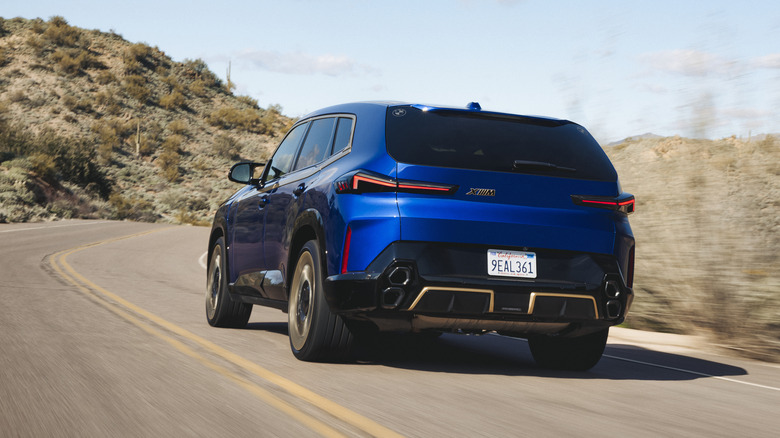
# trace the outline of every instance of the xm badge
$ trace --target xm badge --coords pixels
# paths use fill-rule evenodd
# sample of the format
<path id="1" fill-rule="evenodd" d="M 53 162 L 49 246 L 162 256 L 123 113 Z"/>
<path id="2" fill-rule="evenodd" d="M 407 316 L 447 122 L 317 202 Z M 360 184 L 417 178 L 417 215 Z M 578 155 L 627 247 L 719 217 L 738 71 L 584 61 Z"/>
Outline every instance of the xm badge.
<path id="1" fill-rule="evenodd" d="M 474 188 L 470 188 L 470 189 L 466 194 L 466 195 L 487 196 L 495 196 L 495 189 Z"/>

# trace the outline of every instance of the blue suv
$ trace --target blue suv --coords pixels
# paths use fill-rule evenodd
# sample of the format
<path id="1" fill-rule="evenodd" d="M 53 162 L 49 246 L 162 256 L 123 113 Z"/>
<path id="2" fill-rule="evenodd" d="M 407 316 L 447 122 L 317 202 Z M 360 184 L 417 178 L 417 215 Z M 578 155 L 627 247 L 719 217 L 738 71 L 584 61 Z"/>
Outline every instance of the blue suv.
<path id="1" fill-rule="evenodd" d="M 210 236 L 206 301 L 207 321 L 214 327 L 245 327 L 253 305 L 271 306 L 288 313 L 290 346 L 297 359 L 313 361 L 348 359 L 355 341 L 377 332 L 443 333 L 497 333 L 528 339 L 532 355 L 541 367 L 587 370 L 602 357 L 610 326 L 622 323 L 631 304 L 635 245 L 627 216 L 634 211 L 634 197 L 622 191 L 617 174 L 603 150 L 584 128 L 570 121 L 483 111 L 476 102 L 460 108 L 389 102 L 367 102 L 334 106 L 310 113 L 292 127 L 267 163 L 241 162 L 231 168 L 228 179 L 245 185 L 218 208 Z"/>

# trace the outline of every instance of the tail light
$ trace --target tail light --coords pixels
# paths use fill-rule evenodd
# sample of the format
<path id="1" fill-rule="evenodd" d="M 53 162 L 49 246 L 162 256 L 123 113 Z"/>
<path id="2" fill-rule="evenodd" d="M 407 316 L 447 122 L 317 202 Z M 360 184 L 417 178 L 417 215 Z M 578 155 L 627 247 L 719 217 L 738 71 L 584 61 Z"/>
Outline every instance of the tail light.
<path id="1" fill-rule="evenodd" d="M 624 193 L 616 197 L 587 196 L 579 195 L 571 195 L 572 200 L 575 204 L 618 211 L 628 215 L 635 211 L 635 199 L 633 195 L 626 193 Z"/>
<path id="2" fill-rule="evenodd" d="M 444 194 L 450 194 L 456 192 L 459 186 L 455 185 L 451 185 L 409 180 L 398 180 L 382 175 L 371 172 L 362 171 L 351 172 L 341 178 L 335 182 L 335 186 L 336 192 L 341 194 L 350 193 L 385 192 L 435 193 Z"/>
<path id="3" fill-rule="evenodd" d="M 342 254 L 342 258 L 341 273 L 343 274 L 347 272 L 347 268 L 349 256 L 350 247 L 351 243 L 351 227 L 348 226 L 345 237 L 344 246 Z"/>

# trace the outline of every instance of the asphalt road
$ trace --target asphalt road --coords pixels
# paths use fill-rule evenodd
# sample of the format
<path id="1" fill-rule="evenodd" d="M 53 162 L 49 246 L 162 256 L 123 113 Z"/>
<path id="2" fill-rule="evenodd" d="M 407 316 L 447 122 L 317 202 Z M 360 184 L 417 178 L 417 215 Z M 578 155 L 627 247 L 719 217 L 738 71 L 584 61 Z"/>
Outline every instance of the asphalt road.
<path id="1" fill-rule="evenodd" d="M 603 360 L 587 373 L 545 371 L 536 367 L 524 341 L 494 335 L 476 336 L 445 335 L 428 343 L 391 337 L 350 364 L 319 364 L 296 361 L 289 350 L 284 312 L 255 306 L 248 328 L 240 330 L 211 328 L 204 316 L 205 269 L 199 260 L 205 251 L 208 229 L 125 222 L 65 221 L 56 223 L 0 225 L 0 436 L 408 436 L 412 437 L 537 436 L 724 436 L 775 437 L 780 429 L 780 366 L 721 356 L 675 343 L 676 338 L 624 330 L 614 330 Z"/>

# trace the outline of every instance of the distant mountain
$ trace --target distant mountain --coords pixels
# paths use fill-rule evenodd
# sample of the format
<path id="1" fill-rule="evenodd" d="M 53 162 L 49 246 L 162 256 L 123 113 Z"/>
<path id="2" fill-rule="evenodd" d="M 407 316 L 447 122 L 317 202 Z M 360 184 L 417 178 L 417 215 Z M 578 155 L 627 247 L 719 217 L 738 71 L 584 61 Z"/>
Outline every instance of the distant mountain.
<path id="1" fill-rule="evenodd" d="M 174 61 L 159 48 L 127 41 L 119 35 L 70 26 L 62 17 L 52 17 L 50 21 L 0 18 L 0 202 L 0 222 L 76 217 L 207 223 L 216 207 L 236 187 L 224 178 L 231 162 L 241 159 L 261 160 L 266 157 L 293 120 L 281 115 L 281 108 L 274 104 L 262 109 L 254 98 L 232 95 L 233 84 L 217 77 L 202 60 Z"/>

